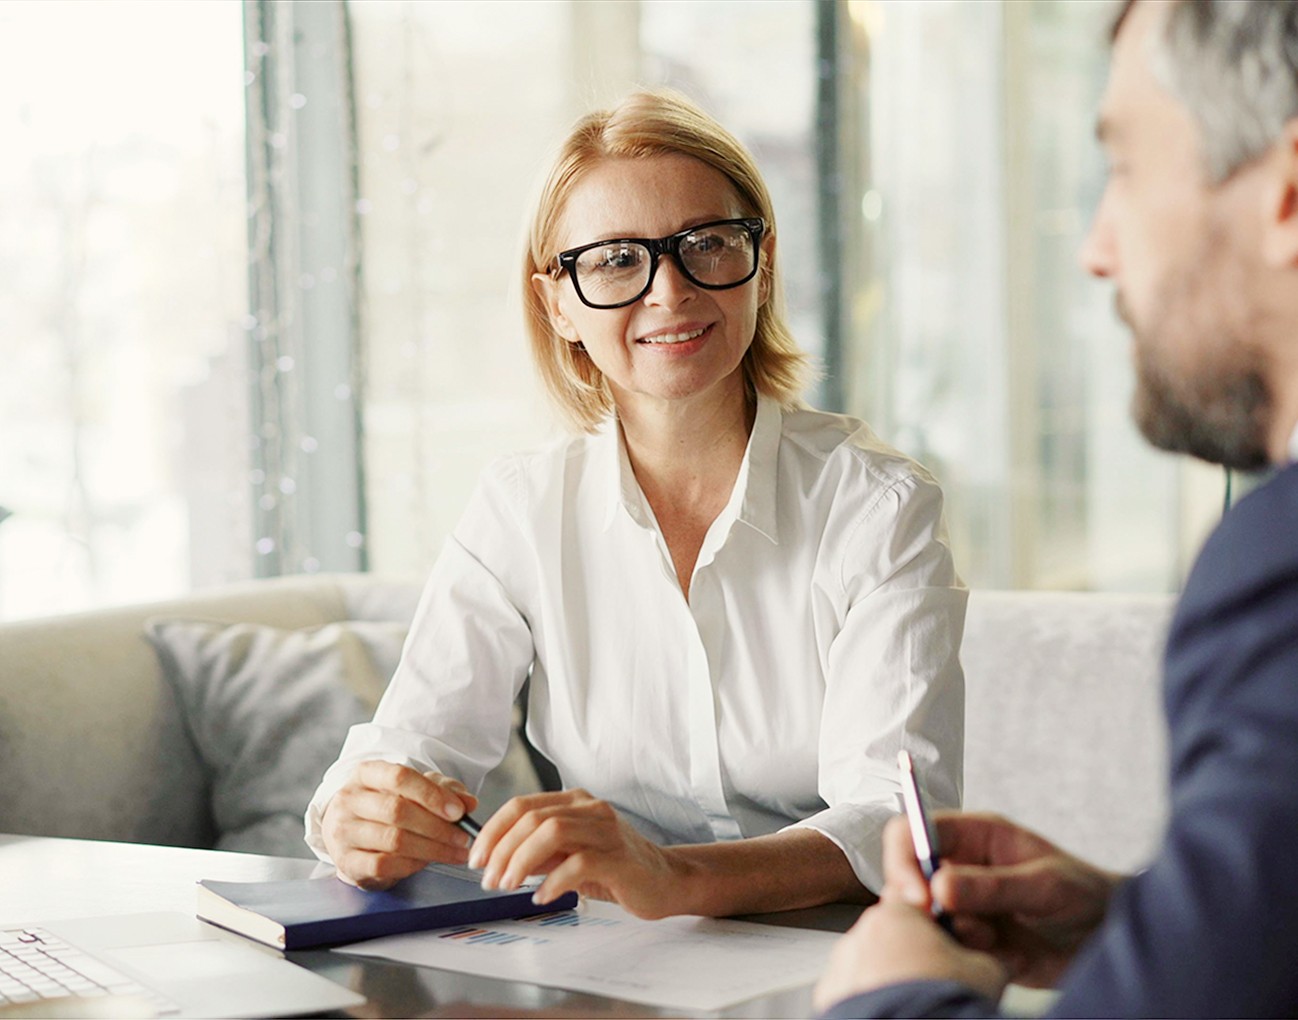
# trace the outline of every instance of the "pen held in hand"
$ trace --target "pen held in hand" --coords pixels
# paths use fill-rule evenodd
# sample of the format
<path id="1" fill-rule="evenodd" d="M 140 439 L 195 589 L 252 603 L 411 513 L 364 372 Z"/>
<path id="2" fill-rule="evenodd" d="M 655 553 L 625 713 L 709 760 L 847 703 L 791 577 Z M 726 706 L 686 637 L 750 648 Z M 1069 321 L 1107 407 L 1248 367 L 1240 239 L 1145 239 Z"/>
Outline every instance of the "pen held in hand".
<path id="1" fill-rule="evenodd" d="M 472 818 L 467 814 L 461 816 L 454 824 L 469 835 L 471 838 L 476 839 L 481 831 L 481 826 Z"/>
<path id="2" fill-rule="evenodd" d="M 926 814 L 911 759 L 907 751 L 901 750 L 898 754 L 903 799 L 916 855 L 925 879 L 930 883 L 940 864 L 940 858 L 933 844 Z M 954 934 L 951 918 L 935 899 L 931 899 L 931 913 L 935 921 L 949 934 Z"/>

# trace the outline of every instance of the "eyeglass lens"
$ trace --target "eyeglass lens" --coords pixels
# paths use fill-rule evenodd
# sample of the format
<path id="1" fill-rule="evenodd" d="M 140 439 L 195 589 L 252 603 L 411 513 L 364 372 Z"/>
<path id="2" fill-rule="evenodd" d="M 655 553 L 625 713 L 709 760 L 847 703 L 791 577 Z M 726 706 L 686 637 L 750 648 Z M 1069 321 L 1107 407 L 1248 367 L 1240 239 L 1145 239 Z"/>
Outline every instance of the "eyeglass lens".
<path id="1" fill-rule="evenodd" d="M 738 285 L 751 276 L 756 266 L 756 249 L 752 232 L 742 224 L 712 224 L 672 239 L 679 257 L 678 262 L 686 277 L 696 284 L 711 288 L 723 288 Z M 599 306 L 611 306 L 634 300 L 647 290 L 654 263 L 653 253 L 646 245 L 636 242 L 611 242 L 582 251 L 575 261 L 575 281 L 582 296 L 588 303 Z"/>

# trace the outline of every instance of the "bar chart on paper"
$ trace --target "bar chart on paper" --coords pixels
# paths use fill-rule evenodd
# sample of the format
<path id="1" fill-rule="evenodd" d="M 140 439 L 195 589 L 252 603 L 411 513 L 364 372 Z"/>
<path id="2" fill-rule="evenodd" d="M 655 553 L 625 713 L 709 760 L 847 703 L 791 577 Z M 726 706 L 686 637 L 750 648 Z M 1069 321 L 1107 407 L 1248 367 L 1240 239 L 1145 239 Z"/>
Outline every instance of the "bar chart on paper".
<path id="1" fill-rule="evenodd" d="M 588 900 L 581 909 L 480 926 L 465 926 L 378 939 L 337 949 L 341 952 L 606 995 L 668 1008 L 717 1010 L 765 994 L 812 983 L 824 967 L 837 934 L 712 918 L 676 917 L 655 921 L 641 921 L 612 904 Z"/>
<path id="2" fill-rule="evenodd" d="M 541 915 L 516 922 L 517 927 L 535 929 L 529 932 L 470 926 L 460 926 L 436 932 L 437 938 L 466 945 L 492 944 L 503 945 L 529 942 L 536 945 L 543 945 L 553 941 L 545 937 L 545 929 L 560 926 L 567 928 L 582 926 L 618 925 L 617 920 L 579 915 L 576 911 L 564 911 L 551 914 Z"/>

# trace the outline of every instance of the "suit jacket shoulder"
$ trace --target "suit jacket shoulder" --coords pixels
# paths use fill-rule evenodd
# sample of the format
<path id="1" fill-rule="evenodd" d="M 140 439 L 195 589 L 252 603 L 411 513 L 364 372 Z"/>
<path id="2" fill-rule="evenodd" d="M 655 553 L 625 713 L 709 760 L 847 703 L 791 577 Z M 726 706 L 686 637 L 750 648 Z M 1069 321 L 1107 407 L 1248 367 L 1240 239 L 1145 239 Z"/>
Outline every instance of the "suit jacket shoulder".
<path id="1" fill-rule="evenodd" d="M 1177 623 L 1194 624 L 1232 606 L 1238 598 L 1255 599 L 1277 584 L 1290 584 L 1298 568 L 1298 463 L 1282 470 L 1228 512 L 1205 544 L 1187 581 L 1177 614 Z"/>

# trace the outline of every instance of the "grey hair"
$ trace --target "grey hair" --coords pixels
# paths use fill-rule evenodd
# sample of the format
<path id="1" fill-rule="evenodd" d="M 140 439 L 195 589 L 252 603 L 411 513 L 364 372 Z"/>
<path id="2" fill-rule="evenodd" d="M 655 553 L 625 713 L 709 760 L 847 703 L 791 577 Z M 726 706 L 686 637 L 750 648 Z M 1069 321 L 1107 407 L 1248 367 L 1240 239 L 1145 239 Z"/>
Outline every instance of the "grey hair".
<path id="1" fill-rule="evenodd" d="M 1152 69 L 1163 85 L 1187 107 L 1201 132 L 1206 174 L 1210 182 L 1217 185 L 1268 150 L 1279 138 L 1287 122 L 1298 117 L 1298 3 L 1293 0 L 1181 0 L 1169 7 L 1162 34 L 1155 36 Z M 1114 27 L 1115 35 L 1130 8 L 1126 4 Z"/>

